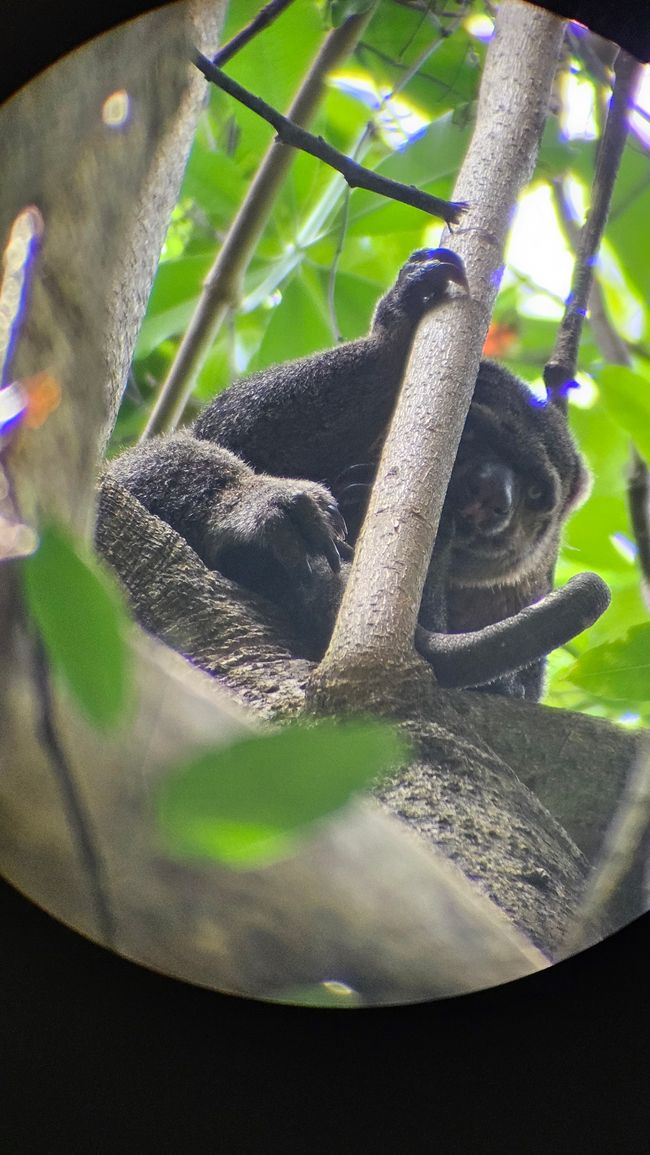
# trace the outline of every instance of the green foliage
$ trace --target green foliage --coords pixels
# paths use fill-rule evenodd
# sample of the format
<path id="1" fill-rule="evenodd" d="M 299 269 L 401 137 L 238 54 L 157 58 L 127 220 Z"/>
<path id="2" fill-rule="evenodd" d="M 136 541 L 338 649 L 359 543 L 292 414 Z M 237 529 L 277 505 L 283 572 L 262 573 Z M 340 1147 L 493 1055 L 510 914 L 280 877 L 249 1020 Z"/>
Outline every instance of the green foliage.
<path id="1" fill-rule="evenodd" d="M 174 772 L 158 794 L 158 814 L 169 849 L 179 856 L 220 860 L 234 868 L 252 868 L 293 852 L 298 832 L 342 806 L 355 793 L 405 759 L 405 747 L 392 728 L 378 723 L 322 724 L 311 727 L 294 726 L 271 735 L 247 739 L 228 748 L 205 753 Z"/>
<path id="2" fill-rule="evenodd" d="M 296 155 L 245 276 L 240 309 L 220 332 L 200 376 L 188 414 L 243 373 L 366 333 L 375 303 L 411 251 L 438 242 L 442 227 L 426 214 L 359 189 L 350 193 L 342 178 L 308 155 Z M 557 573 L 559 584 L 580 570 L 598 570 L 612 588 L 612 605 L 597 625 L 552 657 L 547 701 L 617 719 L 626 713 L 624 701 L 605 692 L 600 679 L 569 680 L 565 673 L 593 649 L 592 663 L 604 661 L 605 650 L 648 619 L 640 594 L 625 492 L 631 438 L 650 461 L 650 366 L 648 302 L 650 298 L 650 231 L 647 226 L 650 168 L 647 147 L 633 134 L 625 149 L 598 272 L 609 317 L 631 347 L 632 369 L 606 367 L 592 327 L 585 325 L 580 354 L 580 380 L 591 384 L 593 398 L 571 405 L 571 422 L 594 475 L 593 496 L 570 522 Z M 472 32 L 471 18 L 486 12 L 481 2 L 457 5 L 436 3 L 431 11 L 381 0 L 352 58 L 331 77 L 312 130 L 374 170 L 448 198 L 471 134 L 485 46 Z M 115 446 L 133 439 L 143 425 L 157 385 L 163 380 L 200 294 L 201 285 L 274 133 L 270 127 L 214 88 L 195 143 L 138 346 L 131 382 L 116 431 Z M 366 8 L 366 0 L 295 0 L 268 29 L 228 62 L 229 74 L 285 112 L 331 24 Z M 507 268 L 493 319 L 509 337 L 497 356 L 531 383 L 540 384 L 543 367 L 553 345 L 565 289 L 554 296 L 535 280 L 535 250 L 555 245 L 563 229 L 552 223 L 551 239 L 540 228 L 530 244 L 531 262 L 520 275 Z M 550 116 L 544 132 L 533 188 L 545 188 L 559 179 L 587 201 L 598 141 L 578 132 L 570 139 L 558 117 Z M 223 39 L 228 39 L 258 13 L 259 0 L 232 0 Z M 608 91 L 581 61 L 568 61 L 567 73 L 578 70 L 593 89 L 596 131 L 600 128 Z M 398 88 L 397 100 L 380 103 L 389 91 Z"/>
<path id="3" fill-rule="evenodd" d="M 577 660 L 566 672 L 564 676 L 576 685 L 592 694 L 614 703 L 621 703 L 647 710 L 650 702 L 650 624 L 646 623 L 632 628 L 620 639 L 591 649 Z"/>
<path id="4" fill-rule="evenodd" d="M 23 562 L 24 590 L 28 610 L 41 636 L 50 663 L 62 676 L 79 704 L 97 728 L 108 729 L 118 721 L 125 707 L 130 686 L 129 657 L 125 642 L 126 616 L 120 594 L 114 581 L 91 556 L 84 555 L 66 533 L 54 524 L 43 526 L 38 550 Z"/>
<path id="5" fill-rule="evenodd" d="M 632 440 L 647 463 L 650 463 L 650 377 L 637 373 L 626 367 L 616 366 L 601 369 L 596 376 L 600 389 L 601 399 L 607 411 Z"/>

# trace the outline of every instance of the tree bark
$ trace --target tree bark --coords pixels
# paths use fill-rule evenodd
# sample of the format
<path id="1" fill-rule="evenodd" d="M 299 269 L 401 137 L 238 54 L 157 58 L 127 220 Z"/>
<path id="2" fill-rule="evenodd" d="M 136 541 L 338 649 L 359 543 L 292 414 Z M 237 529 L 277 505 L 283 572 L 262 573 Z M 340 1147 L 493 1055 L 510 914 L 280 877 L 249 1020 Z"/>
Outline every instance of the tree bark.
<path id="1" fill-rule="evenodd" d="M 516 0 L 507 0 L 500 7 L 481 82 L 475 129 L 452 196 L 471 205 L 459 231 L 448 239 L 465 263 L 471 291 L 446 302 L 421 321 L 395 412 L 388 431 L 368 509 L 330 646 L 314 682 L 318 702 L 339 706 L 352 694 L 359 704 L 365 691 L 375 698 L 377 685 L 393 697 L 396 683 L 406 683 L 412 695 L 414 682 L 425 673 L 422 662 L 414 663 L 413 640 L 423 590 L 444 499 L 477 376 L 480 358 L 501 277 L 504 245 L 516 198 L 532 175 L 546 116 L 565 26 L 556 17 Z"/>

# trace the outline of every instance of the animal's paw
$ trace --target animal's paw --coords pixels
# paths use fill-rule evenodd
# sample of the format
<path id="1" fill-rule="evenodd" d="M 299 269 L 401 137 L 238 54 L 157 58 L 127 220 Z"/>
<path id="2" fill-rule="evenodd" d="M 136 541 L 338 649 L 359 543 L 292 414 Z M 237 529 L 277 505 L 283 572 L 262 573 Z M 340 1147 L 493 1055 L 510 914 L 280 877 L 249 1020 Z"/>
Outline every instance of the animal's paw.
<path id="1" fill-rule="evenodd" d="M 223 494 L 207 528 L 207 546 L 205 552 L 209 564 L 243 584 L 274 597 L 286 592 L 282 585 L 294 588 L 310 587 L 324 568 L 339 573 L 342 561 L 350 557 L 353 549 L 346 543 L 347 526 L 332 495 L 325 487 L 312 482 L 255 475 L 230 495 Z"/>
<path id="2" fill-rule="evenodd" d="M 402 268 L 395 289 L 400 305 L 412 315 L 416 312 L 423 314 L 444 298 L 449 284 L 454 283 L 469 291 L 463 260 L 455 253 L 445 247 L 437 249 L 422 249 L 414 252 Z"/>

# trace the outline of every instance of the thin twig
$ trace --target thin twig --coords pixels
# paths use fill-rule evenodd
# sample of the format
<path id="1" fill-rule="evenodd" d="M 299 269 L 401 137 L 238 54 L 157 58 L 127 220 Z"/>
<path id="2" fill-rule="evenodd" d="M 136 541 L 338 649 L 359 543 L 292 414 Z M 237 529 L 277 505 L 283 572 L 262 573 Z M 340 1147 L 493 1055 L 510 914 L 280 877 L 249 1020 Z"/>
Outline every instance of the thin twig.
<path id="1" fill-rule="evenodd" d="M 213 63 L 217 66 L 221 67 L 246 45 L 261 31 L 272 23 L 294 0 L 270 0 L 251 21 L 225 44 L 219 50 L 213 58 Z"/>
<path id="2" fill-rule="evenodd" d="M 650 610 L 650 469 L 633 445 L 628 476 L 627 491 L 628 506 L 633 533 L 637 548 L 637 559 L 641 575 L 641 591 L 646 608 Z"/>
<path id="3" fill-rule="evenodd" d="M 571 288 L 564 316 L 558 331 L 554 349 L 544 371 L 544 379 L 550 398 L 562 406 L 566 405 L 567 391 L 576 373 L 579 345 L 593 279 L 594 264 L 606 223 L 616 178 L 628 132 L 628 110 L 638 82 L 641 67 L 632 56 L 620 51 L 616 63 L 616 78 L 604 132 L 600 139 L 592 188 L 591 207 L 580 235 Z"/>
<path id="4" fill-rule="evenodd" d="M 319 137 L 314 136 L 238 83 L 214 65 L 201 52 L 196 52 L 193 61 L 206 78 L 273 126 L 281 143 L 305 151 L 341 173 L 351 188 L 363 188 L 414 207 L 442 219 L 449 225 L 456 224 L 467 207 L 464 202 L 449 202 L 421 191 L 414 186 L 383 177 L 361 166 Z"/>
<path id="5" fill-rule="evenodd" d="M 453 32 L 462 19 L 462 13 L 458 13 L 450 23 L 450 28 L 441 29 L 439 38 L 426 47 L 411 65 L 400 65 L 396 59 L 391 62 L 396 66 L 404 69 L 403 74 L 388 92 L 384 94 L 373 115 L 367 122 L 352 152 L 352 159 L 359 161 L 365 154 L 366 146 L 374 133 L 376 121 L 392 99 L 402 91 L 415 75 L 420 76 L 423 65 L 431 57 Z M 343 250 L 349 220 L 351 188 L 348 186 L 345 191 L 339 229 L 339 236 L 328 278 L 328 310 L 330 315 L 333 333 L 337 341 L 341 341 L 341 335 L 336 314 L 334 295 L 337 270 Z"/>
<path id="6" fill-rule="evenodd" d="M 637 559 L 641 575 L 641 588 L 644 601 L 650 610 L 650 470 L 636 448 L 632 445 L 627 487 L 627 499 L 634 538 L 637 546 Z M 626 344 L 612 324 L 607 312 L 602 287 L 595 276 L 589 296 L 589 324 L 595 340 L 605 360 L 612 365 L 631 366 L 631 358 Z M 560 224 L 570 244 L 576 249 L 579 241 L 579 230 L 572 218 L 561 181 L 553 181 L 551 187 Z"/>
<path id="7" fill-rule="evenodd" d="M 272 210 L 277 192 L 295 156 L 295 151 L 273 143 L 266 153 L 205 280 L 199 302 L 181 342 L 143 434 L 142 441 L 159 432 L 171 431 L 181 418 L 194 383 L 228 313 L 238 302 L 244 274 Z M 289 116 L 295 121 L 306 124 L 313 117 L 321 99 L 326 75 L 352 52 L 372 14 L 371 10 L 359 16 L 353 16 L 327 36 L 291 105 Z"/>
<path id="8" fill-rule="evenodd" d="M 105 946 L 115 946 L 115 920 L 105 882 L 105 872 L 92 827 L 90 815 L 86 809 L 59 739 L 55 723 L 49 671 L 42 643 L 38 637 L 34 643 L 34 667 L 38 706 L 40 711 L 40 727 L 42 744 L 48 756 L 62 799 L 68 825 L 84 874 L 84 879 L 89 888 L 99 937 Z"/>

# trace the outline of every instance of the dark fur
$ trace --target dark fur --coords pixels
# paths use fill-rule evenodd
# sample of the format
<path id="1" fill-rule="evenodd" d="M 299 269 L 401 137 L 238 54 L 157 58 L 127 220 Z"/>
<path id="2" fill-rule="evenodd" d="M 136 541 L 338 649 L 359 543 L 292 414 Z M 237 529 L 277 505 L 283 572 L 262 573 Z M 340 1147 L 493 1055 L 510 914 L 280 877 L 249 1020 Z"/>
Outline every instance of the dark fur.
<path id="1" fill-rule="evenodd" d="M 187 432 L 155 439 L 120 456 L 109 469 L 146 507 L 182 534 L 207 565 L 286 606 L 302 622 L 306 654 L 318 657 L 326 645 L 341 588 L 340 565 L 355 541 L 384 436 L 418 321 L 444 297 L 449 281 L 464 281 L 459 259 L 443 250 L 417 252 L 401 270 L 396 285 L 380 300 L 369 336 L 294 362 L 273 367 L 239 381 L 210 403 Z M 429 630 L 450 632 L 474 630 L 509 616 L 550 591 L 563 522 L 587 490 L 587 476 L 560 409 L 536 403 L 526 386 L 497 364 L 483 362 L 448 492 L 419 620 Z M 538 698 L 541 688 L 541 662 L 491 686 L 500 692 Z M 348 543 L 333 494 L 339 501 L 349 525 Z"/>

